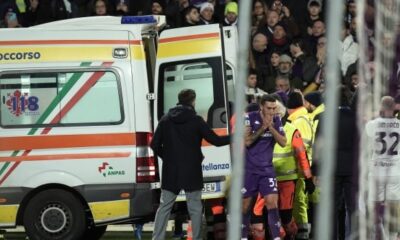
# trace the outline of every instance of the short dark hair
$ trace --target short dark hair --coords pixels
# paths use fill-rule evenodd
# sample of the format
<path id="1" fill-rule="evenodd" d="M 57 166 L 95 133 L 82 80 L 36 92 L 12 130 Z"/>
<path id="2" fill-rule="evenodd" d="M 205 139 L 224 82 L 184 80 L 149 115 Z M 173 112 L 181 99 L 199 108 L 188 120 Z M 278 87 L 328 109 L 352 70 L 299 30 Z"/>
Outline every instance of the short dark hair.
<path id="1" fill-rule="evenodd" d="M 279 78 L 279 80 L 283 80 L 289 82 L 289 86 L 290 85 L 290 81 L 289 77 L 284 75 L 278 74 L 275 78 L 275 83 Z"/>
<path id="2" fill-rule="evenodd" d="M 192 89 L 184 89 L 180 91 L 178 95 L 178 100 L 179 104 L 187 105 L 191 105 L 195 99 L 196 98 L 196 94 L 194 90 Z"/>
<path id="3" fill-rule="evenodd" d="M 267 102 L 276 102 L 276 98 L 270 94 L 266 94 L 262 96 L 260 102 L 261 105 L 264 105 L 266 101 Z"/>
<path id="4" fill-rule="evenodd" d="M 190 5 L 184 9 L 183 10 L 183 16 L 186 16 L 187 15 L 194 9 L 198 10 L 199 9 L 194 6 L 194 5 Z"/>
<path id="5" fill-rule="evenodd" d="M 324 24 L 326 26 L 325 22 L 321 19 L 317 19 L 312 21 L 312 26 L 316 25 L 315 24 L 315 23 L 320 22 Z"/>
<path id="6" fill-rule="evenodd" d="M 293 39 L 291 44 L 295 46 L 297 46 L 302 50 L 306 49 L 305 48 L 305 44 L 304 41 L 300 38 L 295 38 Z"/>
<path id="7" fill-rule="evenodd" d="M 303 98 L 303 96 L 298 92 L 294 91 L 290 93 L 289 93 L 288 97 L 287 108 L 290 109 L 295 109 L 304 105 Z"/>

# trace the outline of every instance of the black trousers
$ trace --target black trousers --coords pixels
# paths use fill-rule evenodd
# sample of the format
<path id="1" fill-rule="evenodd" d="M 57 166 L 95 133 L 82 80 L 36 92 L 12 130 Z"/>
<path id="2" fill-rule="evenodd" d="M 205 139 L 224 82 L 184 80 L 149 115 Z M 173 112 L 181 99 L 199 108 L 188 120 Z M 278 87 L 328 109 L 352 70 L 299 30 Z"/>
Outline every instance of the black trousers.
<path id="1" fill-rule="evenodd" d="M 355 210 L 355 192 L 356 190 L 353 176 L 335 176 L 334 193 L 334 207 L 333 218 L 334 216 L 333 223 L 333 239 L 340 239 L 340 240 L 344 239 L 346 229 L 347 231 L 351 230 L 351 218 Z M 347 217 L 348 221 L 345 221 Z"/>

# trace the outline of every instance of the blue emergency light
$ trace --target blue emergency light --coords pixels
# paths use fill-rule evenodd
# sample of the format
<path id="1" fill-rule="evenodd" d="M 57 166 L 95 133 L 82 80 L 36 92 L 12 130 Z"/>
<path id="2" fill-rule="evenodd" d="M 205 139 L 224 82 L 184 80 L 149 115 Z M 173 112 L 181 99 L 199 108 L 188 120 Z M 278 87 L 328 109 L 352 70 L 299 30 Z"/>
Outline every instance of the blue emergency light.
<path id="1" fill-rule="evenodd" d="M 156 23 L 157 21 L 155 17 L 151 15 L 147 15 L 145 16 L 122 16 L 121 20 L 121 24 L 143 24 Z"/>

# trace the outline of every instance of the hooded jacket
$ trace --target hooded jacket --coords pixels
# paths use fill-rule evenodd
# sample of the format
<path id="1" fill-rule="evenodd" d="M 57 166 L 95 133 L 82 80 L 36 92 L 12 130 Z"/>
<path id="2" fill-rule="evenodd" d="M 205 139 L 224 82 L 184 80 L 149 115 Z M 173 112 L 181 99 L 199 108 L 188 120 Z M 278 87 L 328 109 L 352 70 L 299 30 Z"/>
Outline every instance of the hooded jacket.
<path id="1" fill-rule="evenodd" d="M 180 190 L 191 191 L 201 190 L 203 187 L 202 162 L 204 157 L 201 150 L 201 145 L 203 139 L 212 144 L 217 146 L 221 146 L 229 144 L 229 136 L 217 136 L 201 117 L 197 115 L 193 107 L 184 105 L 178 105 L 170 110 L 160 121 L 152 139 L 151 147 L 156 155 L 160 157 L 163 161 L 162 170 L 161 188 L 172 192 L 178 194 Z"/>

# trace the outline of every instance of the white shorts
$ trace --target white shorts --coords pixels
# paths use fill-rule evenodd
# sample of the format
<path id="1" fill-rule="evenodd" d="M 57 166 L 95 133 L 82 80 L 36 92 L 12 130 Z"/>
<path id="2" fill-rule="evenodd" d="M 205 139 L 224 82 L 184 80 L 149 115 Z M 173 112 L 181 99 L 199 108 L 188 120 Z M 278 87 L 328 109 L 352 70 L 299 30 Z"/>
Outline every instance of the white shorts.
<path id="1" fill-rule="evenodd" d="M 368 197 L 370 201 L 399 201 L 400 199 L 400 177 L 396 176 L 394 177 L 370 177 L 368 192 L 369 192 L 369 197 Z"/>

